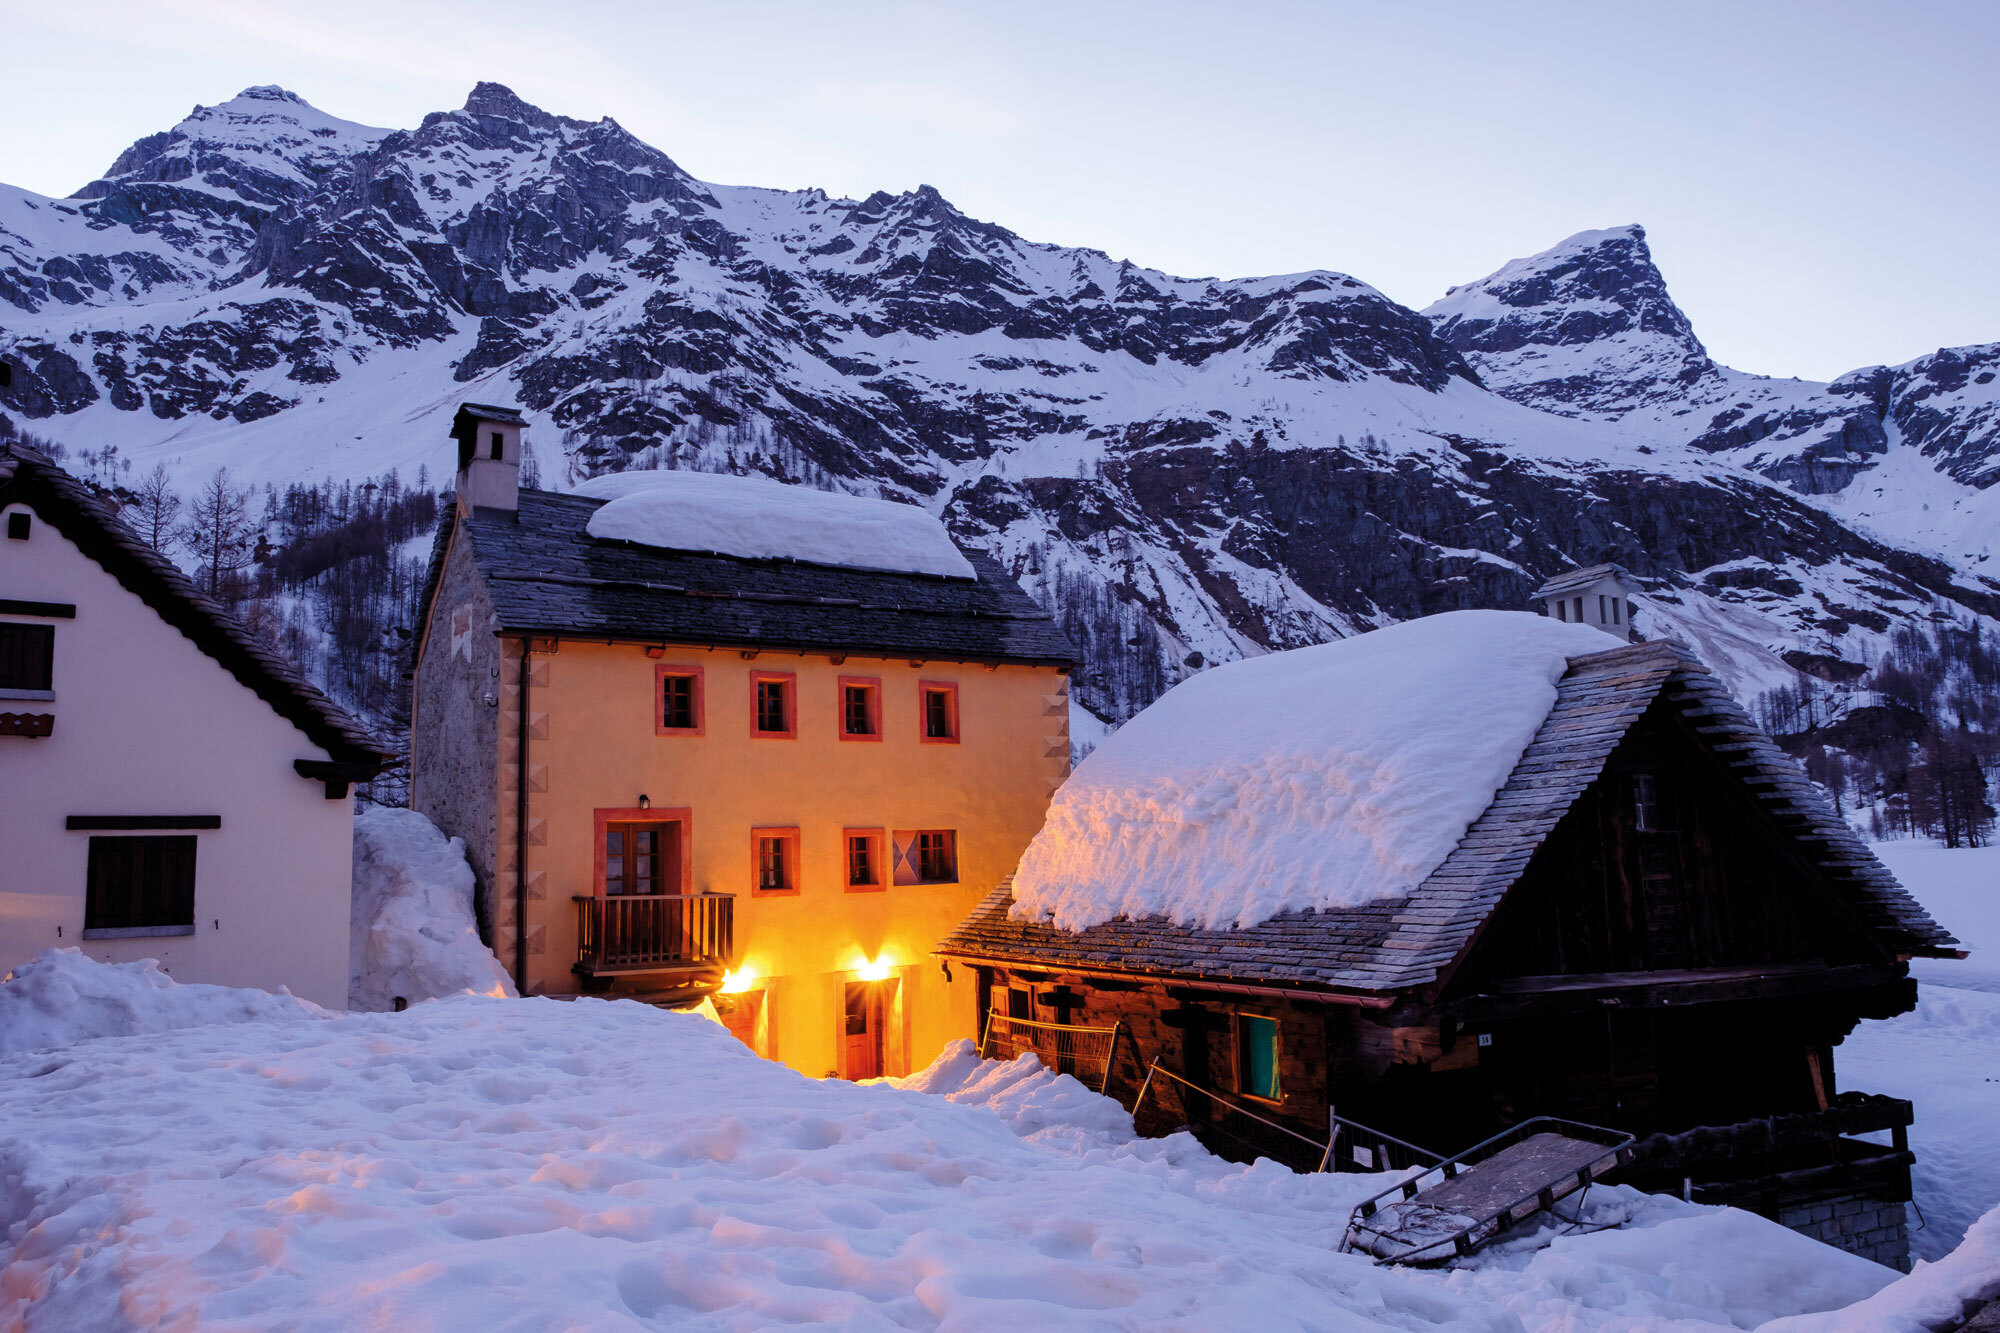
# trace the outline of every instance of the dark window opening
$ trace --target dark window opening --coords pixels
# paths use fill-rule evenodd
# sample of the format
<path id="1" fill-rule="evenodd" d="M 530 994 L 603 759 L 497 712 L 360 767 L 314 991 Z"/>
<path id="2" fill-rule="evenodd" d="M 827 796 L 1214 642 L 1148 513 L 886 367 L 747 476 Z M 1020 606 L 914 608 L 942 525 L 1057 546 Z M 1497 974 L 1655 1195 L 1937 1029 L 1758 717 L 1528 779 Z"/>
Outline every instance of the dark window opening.
<path id="1" fill-rule="evenodd" d="M 757 839 L 758 855 L 758 889 L 765 892 L 784 891 L 792 887 L 789 871 L 787 838 L 780 836 L 764 836 Z"/>
<path id="2" fill-rule="evenodd" d="M 1577 623 L 1584 623 L 1584 599 L 1580 596 L 1574 599 L 1574 618 Z"/>
<path id="3" fill-rule="evenodd" d="M 52 689 L 53 626 L 12 623 L 0 623 L 0 689 L 47 690 Z"/>
<path id="4" fill-rule="evenodd" d="M 871 886 L 877 884 L 876 857 L 873 837 L 865 834 L 847 836 L 847 884 L 858 887 Z"/>
<path id="5" fill-rule="evenodd" d="M 1031 992 L 1025 989 L 1010 987 L 1007 992 L 1007 1010 L 1009 1019 L 1033 1020 L 1033 1002 Z"/>
<path id="6" fill-rule="evenodd" d="M 1614 626 L 1620 624 L 1620 616 L 1621 598 L 1614 596 L 1610 598 L 1611 622 Z"/>
<path id="7" fill-rule="evenodd" d="M 926 688 L 923 692 L 924 714 L 924 738 L 931 740 L 957 740 L 956 691 L 950 688 Z"/>
<path id="8" fill-rule="evenodd" d="M 759 680 L 756 685 L 756 725 L 758 731 L 766 733 L 790 733 L 788 682 L 776 680 Z"/>
<path id="9" fill-rule="evenodd" d="M 662 728 L 691 731 L 696 726 L 694 677 L 686 675 L 663 675 L 662 680 Z"/>
<path id="10" fill-rule="evenodd" d="M 874 688 L 867 686 L 850 685 L 843 688 L 843 733 L 852 736 L 873 736 L 877 732 Z"/>
<path id="11" fill-rule="evenodd" d="M 916 842 L 916 863 L 918 879 L 927 882 L 948 882 L 956 879 L 955 858 L 953 854 L 952 835 L 944 831 L 919 832 Z"/>
<path id="12" fill-rule="evenodd" d="M 1567 621 L 1566 603 L 1561 599 L 1554 600 L 1554 609 L 1556 618 L 1560 621 Z"/>
<path id="13" fill-rule="evenodd" d="M 186 835 L 153 837 L 92 837 L 89 841 L 86 903 L 84 929 L 88 931 L 180 927 L 192 929 L 197 838 Z"/>
<path id="14" fill-rule="evenodd" d="M 1634 815 L 1635 827 L 1641 831 L 1660 831 L 1663 827 L 1659 811 L 1656 777 L 1649 774 L 1634 775 Z"/>
<path id="15" fill-rule="evenodd" d="M 608 823 L 606 833 L 603 888 L 606 895 L 655 895 L 676 892 L 679 870 L 678 823 Z"/>
<path id="16" fill-rule="evenodd" d="M 504 434 L 498 431 L 492 431 L 489 438 L 490 458 L 494 460 L 502 460 L 503 454 Z"/>
<path id="17" fill-rule="evenodd" d="M 7 515 L 7 537 L 14 540 L 26 540 L 30 538 L 32 523 L 30 514 L 26 512 L 14 512 Z"/>
<path id="18" fill-rule="evenodd" d="M 1270 1101 L 1280 1101 L 1282 1096 L 1279 1062 L 1279 1025 L 1273 1017 L 1240 1013 L 1236 1016 L 1239 1088 L 1246 1095 Z"/>

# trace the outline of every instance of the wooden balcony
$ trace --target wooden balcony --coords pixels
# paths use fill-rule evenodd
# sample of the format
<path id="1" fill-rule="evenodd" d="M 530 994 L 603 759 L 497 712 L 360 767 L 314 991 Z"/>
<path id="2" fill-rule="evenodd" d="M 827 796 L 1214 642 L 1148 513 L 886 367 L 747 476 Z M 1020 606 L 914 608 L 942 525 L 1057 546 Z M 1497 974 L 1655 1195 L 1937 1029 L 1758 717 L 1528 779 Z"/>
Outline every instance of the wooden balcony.
<path id="1" fill-rule="evenodd" d="M 670 895 L 635 894 L 601 897 L 576 895 L 578 958 L 573 970 L 588 978 L 606 978 L 652 974 L 674 974 L 681 983 L 719 982 L 733 956 L 733 896 L 724 894 Z"/>

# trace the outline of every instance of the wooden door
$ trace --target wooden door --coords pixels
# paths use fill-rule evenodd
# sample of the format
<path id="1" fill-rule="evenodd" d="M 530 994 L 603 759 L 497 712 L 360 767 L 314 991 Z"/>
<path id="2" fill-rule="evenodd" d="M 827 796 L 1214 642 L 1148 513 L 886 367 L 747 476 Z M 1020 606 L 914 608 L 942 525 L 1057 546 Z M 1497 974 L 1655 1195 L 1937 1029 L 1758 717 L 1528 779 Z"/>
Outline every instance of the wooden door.
<path id="1" fill-rule="evenodd" d="M 886 983 L 850 982 L 845 986 L 844 1029 L 845 1077 L 851 1080 L 880 1077 L 883 1073 L 884 1033 L 886 1025 Z"/>

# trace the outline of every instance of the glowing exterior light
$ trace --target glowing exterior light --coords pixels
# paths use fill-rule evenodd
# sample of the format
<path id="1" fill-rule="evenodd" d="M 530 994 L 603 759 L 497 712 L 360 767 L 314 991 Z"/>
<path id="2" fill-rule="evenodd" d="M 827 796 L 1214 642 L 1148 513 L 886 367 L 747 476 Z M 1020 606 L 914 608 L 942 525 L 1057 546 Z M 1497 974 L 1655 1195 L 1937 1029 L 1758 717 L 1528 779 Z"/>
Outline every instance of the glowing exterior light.
<path id="1" fill-rule="evenodd" d="M 740 969 L 726 971 L 720 989 L 723 994 L 735 994 L 747 992 L 752 988 L 759 975 L 753 968 L 747 967 Z"/>
<path id="2" fill-rule="evenodd" d="M 861 980 L 869 982 L 877 982 L 885 980 L 889 977 L 891 969 L 888 959 L 884 957 L 873 960 L 864 960 L 855 970 Z"/>

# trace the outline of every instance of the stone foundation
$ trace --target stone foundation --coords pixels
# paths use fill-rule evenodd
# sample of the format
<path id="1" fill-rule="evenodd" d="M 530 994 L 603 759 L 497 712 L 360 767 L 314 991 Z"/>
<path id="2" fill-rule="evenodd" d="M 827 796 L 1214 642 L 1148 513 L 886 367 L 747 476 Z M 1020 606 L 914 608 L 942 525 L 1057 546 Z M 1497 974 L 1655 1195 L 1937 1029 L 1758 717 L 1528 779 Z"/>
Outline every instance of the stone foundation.
<path id="1" fill-rule="evenodd" d="M 1908 1271 L 1910 1264 L 1906 1206 L 1901 1202 L 1851 1195 L 1781 1207 L 1777 1219 L 1781 1225 L 1843 1250 L 1865 1257 L 1900 1271 Z"/>

